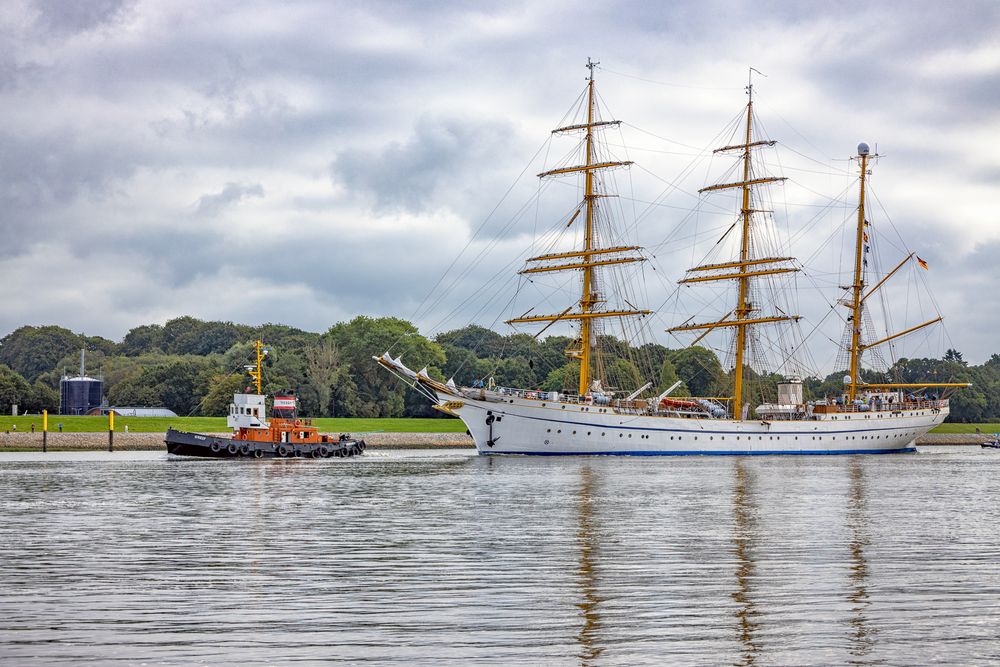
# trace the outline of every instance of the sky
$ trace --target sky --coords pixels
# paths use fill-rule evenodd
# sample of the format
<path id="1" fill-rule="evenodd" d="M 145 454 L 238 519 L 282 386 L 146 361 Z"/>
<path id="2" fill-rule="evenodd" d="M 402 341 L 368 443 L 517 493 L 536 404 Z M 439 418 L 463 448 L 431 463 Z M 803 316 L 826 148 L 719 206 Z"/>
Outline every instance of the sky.
<path id="1" fill-rule="evenodd" d="M 517 259 L 569 204 L 523 204 L 538 193 L 537 164 L 558 162 L 570 147 L 549 138 L 585 85 L 587 57 L 600 62 L 595 74 L 605 111 L 626 122 L 608 138 L 617 156 L 640 163 L 614 178 L 629 190 L 622 211 L 643 221 L 632 226 L 642 245 L 656 247 L 660 280 L 643 294 L 656 306 L 701 251 L 676 242 L 680 224 L 708 225 L 715 204 L 698 204 L 697 189 L 724 176 L 720 163 L 705 157 L 746 102 L 748 67 L 755 67 L 754 96 L 761 127 L 780 144 L 771 165 L 790 168 L 783 223 L 820 265 L 802 285 L 837 286 L 825 262 L 839 254 L 820 244 L 848 219 L 856 145 L 865 140 L 882 155 L 871 176 L 886 230 L 887 266 L 914 250 L 931 268 L 914 279 L 928 286 L 947 326 L 909 354 L 938 354 L 953 346 L 977 364 L 1000 350 L 1000 226 L 995 203 L 1000 183 L 1000 4 L 993 2 L 754 2 L 388 2 L 60 0 L 7 0 L 0 16 L 0 336 L 26 324 L 56 324 L 119 341 L 130 328 L 183 315 L 253 324 L 275 321 L 318 332 L 358 314 L 412 318 L 426 335 L 474 322 L 503 331 L 504 300 L 476 296 L 514 283 Z M 921 298 L 900 285 L 886 289 L 904 312 L 894 324 L 919 322 Z M 805 307 L 807 319 L 822 320 L 823 308 Z M 679 186 L 662 199 L 666 182 Z M 824 336 L 838 338 L 836 321 Z"/>

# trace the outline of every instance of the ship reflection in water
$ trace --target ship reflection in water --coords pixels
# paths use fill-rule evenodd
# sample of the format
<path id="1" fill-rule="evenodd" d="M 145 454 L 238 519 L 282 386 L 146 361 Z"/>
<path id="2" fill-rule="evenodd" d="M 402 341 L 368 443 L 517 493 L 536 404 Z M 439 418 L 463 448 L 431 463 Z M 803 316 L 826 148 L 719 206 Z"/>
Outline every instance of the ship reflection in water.
<path id="1" fill-rule="evenodd" d="M 578 497 L 578 511 L 579 521 L 577 535 L 579 546 L 579 565 L 577 569 L 580 591 L 580 600 L 577 604 L 583 619 L 583 624 L 577 637 L 580 647 L 580 664 L 585 665 L 597 664 L 596 660 L 604 650 L 597 642 L 597 634 L 601 626 L 599 612 L 598 579 L 595 563 L 598 544 L 598 535 L 595 523 L 594 477 L 590 465 L 584 464 L 579 471 L 581 480 Z"/>
<path id="2" fill-rule="evenodd" d="M 867 589 L 868 565 L 864 554 L 870 540 L 867 531 L 868 520 L 865 492 L 865 470 L 860 458 L 853 458 L 848 465 L 849 481 L 847 523 L 850 534 L 850 551 L 851 555 L 850 574 L 851 591 L 848 597 L 852 614 L 850 619 L 854 644 L 851 649 L 851 654 L 857 658 L 863 658 L 871 653 L 874 645 L 874 631 L 868 624 L 866 614 L 871 603 Z"/>
<path id="3" fill-rule="evenodd" d="M 756 621 L 757 612 L 751 587 L 756 568 L 753 558 L 756 523 L 756 508 L 753 504 L 754 496 L 752 487 L 754 473 L 747 470 L 747 462 L 742 458 L 738 458 L 734 463 L 735 480 L 733 490 L 733 551 L 736 567 L 735 576 L 737 589 L 731 594 L 736 604 L 737 634 L 744 652 L 737 664 L 752 665 L 759 650 L 753 635 L 760 625 Z"/>
<path id="4" fill-rule="evenodd" d="M 181 664 L 546 664 L 563 665 L 678 664 L 925 664 L 939 659 L 954 664 L 989 664 L 999 654 L 1000 534 L 987 519 L 1000 502 L 1000 456 L 977 448 L 894 457 L 748 458 L 683 457 L 667 459 L 479 457 L 462 452 L 371 451 L 355 459 L 270 462 L 166 459 L 162 454 L 0 454 L 0 492 L 6 511 L 0 530 L 5 559 L 0 572 L 0 655 L 10 664 L 152 663 Z"/>

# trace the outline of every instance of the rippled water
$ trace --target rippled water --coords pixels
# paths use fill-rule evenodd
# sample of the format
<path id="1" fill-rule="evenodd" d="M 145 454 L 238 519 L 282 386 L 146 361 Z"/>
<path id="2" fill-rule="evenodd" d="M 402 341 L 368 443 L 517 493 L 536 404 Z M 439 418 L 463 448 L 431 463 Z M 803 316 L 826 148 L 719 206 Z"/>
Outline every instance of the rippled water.
<path id="1" fill-rule="evenodd" d="M 488 664 L 924 664 L 936 661 L 969 664 L 1000 660 L 1000 450 L 930 448 L 918 454 L 868 457 L 488 458 L 461 451 L 370 451 L 358 459 L 318 461 L 212 461 L 171 459 L 156 453 L 0 455 L 0 493 L 5 514 L 0 530 L 0 656 L 5 663 L 296 664 L 343 662 Z"/>

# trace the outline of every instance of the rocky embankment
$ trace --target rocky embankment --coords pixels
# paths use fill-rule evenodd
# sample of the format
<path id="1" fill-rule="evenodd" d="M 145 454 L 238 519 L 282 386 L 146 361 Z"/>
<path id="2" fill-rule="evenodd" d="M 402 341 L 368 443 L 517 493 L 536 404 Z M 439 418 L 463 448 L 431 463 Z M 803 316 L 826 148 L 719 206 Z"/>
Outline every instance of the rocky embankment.
<path id="1" fill-rule="evenodd" d="M 354 436 L 363 439 L 370 448 L 426 448 L 430 447 L 457 448 L 473 447 L 472 438 L 462 433 L 355 433 Z M 108 433 L 69 433 L 49 432 L 46 446 L 53 451 L 107 450 L 108 446 Z M 115 450 L 166 450 L 162 433 L 127 433 L 116 431 L 113 444 Z M 42 433 L 0 433 L 0 451 L 33 451 L 42 449 Z M 218 435 L 229 436 L 227 432 Z"/>

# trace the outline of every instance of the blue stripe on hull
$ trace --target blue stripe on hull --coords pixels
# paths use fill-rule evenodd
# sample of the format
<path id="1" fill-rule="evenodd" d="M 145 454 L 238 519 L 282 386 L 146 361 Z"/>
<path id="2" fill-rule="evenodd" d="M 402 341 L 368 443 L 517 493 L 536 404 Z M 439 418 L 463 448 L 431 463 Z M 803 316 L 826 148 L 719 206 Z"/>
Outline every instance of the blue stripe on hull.
<path id="1" fill-rule="evenodd" d="M 596 452 L 556 452 L 536 451 L 514 452 L 490 451 L 479 451 L 483 455 L 515 455 L 538 456 L 681 456 L 690 455 L 713 456 L 808 455 L 836 455 L 913 453 L 918 450 L 914 447 L 908 448 L 874 449 L 816 450 L 786 451 L 778 450 L 770 451 L 766 450 L 696 451 L 618 451 Z"/>

